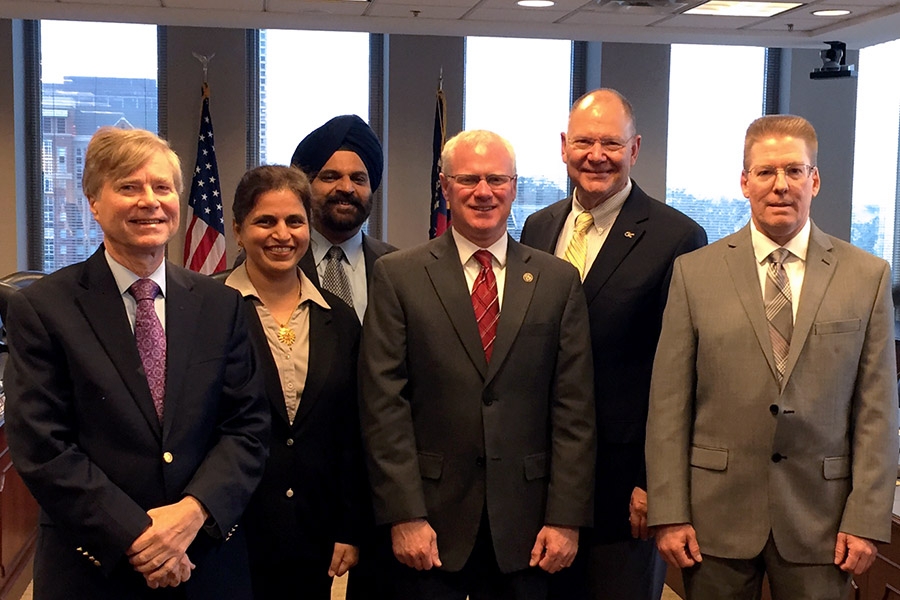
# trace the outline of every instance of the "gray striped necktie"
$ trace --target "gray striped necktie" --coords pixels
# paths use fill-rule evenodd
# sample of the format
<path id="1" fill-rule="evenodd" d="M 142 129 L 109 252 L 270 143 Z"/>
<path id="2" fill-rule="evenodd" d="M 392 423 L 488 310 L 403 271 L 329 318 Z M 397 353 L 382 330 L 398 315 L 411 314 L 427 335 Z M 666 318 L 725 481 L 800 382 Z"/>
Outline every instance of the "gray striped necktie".
<path id="1" fill-rule="evenodd" d="M 771 253 L 768 258 L 769 264 L 767 271 L 764 299 L 770 337 L 772 344 L 775 361 L 780 382 L 784 375 L 790 344 L 793 326 L 792 297 L 789 281 L 784 266 L 784 261 L 790 253 L 786 248 L 778 248 Z"/>
<path id="2" fill-rule="evenodd" d="M 326 254 L 326 264 L 322 279 L 322 287 L 326 290 L 332 292 L 352 308 L 353 306 L 352 294 L 350 284 L 342 263 L 345 255 L 343 249 L 339 246 L 333 245 Z"/>

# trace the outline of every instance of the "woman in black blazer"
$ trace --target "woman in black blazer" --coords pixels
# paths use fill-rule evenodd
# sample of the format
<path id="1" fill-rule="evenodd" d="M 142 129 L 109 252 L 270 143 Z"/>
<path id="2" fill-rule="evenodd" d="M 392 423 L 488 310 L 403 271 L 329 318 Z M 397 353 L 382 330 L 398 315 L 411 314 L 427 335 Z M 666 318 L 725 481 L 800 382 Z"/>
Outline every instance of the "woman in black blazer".
<path id="1" fill-rule="evenodd" d="M 365 490 L 356 398 L 356 363 L 359 340 L 359 323 L 353 311 L 335 296 L 314 286 L 296 265 L 309 245 L 309 181 L 300 170 L 279 166 L 262 166 L 246 172 L 237 188 L 233 205 L 235 237 L 246 252 L 246 261 L 232 272 L 225 283 L 242 293 L 249 316 L 251 337 L 266 376 L 266 386 L 272 414 L 272 441 L 265 474 L 247 510 L 246 523 L 255 598 L 295 598 L 329 600 L 332 577 L 341 575 L 357 562 L 359 529 Z"/>

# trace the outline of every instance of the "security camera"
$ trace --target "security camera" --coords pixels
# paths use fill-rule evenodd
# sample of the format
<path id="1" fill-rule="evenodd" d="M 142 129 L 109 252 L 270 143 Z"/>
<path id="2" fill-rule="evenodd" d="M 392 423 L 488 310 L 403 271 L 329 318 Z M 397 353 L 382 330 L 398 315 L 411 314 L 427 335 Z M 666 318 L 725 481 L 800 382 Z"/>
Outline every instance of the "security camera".
<path id="1" fill-rule="evenodd" d="M 830 45 L 829 49 L 820 51 L 820 57 L 823 62 L 823 66 L 819 68 L 815 68 L 810 74 L 810 79 L 826 79 L 837 78 L 856 77 L 857 73 L 854 65 L 846 65 L 846 44 L 839 41 L 824 42 Z"/>

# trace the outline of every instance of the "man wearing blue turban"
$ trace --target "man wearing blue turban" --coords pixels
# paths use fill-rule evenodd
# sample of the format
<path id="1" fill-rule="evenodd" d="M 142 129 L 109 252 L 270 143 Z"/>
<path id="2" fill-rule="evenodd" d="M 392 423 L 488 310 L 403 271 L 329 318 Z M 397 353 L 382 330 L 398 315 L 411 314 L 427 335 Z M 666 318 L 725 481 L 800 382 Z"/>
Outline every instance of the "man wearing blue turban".
<path id="1" fill-rule="evenodd" d="M 360 231 L 372 210 L 372 197 L 382 180 L 383 156 L 381 142 L 368 124 L 356 115 L 342 115 L 333 118 L 306 136 L 298 145 L 290 163 L 305 172 L 311 181 L 311 238 L 310 249 L 300 262 L 300 266 L 315 283 L 339 296 L 353 308 L 362 322 L 366 307 L 368 279 L 376 258 L 397 249 Z"/>

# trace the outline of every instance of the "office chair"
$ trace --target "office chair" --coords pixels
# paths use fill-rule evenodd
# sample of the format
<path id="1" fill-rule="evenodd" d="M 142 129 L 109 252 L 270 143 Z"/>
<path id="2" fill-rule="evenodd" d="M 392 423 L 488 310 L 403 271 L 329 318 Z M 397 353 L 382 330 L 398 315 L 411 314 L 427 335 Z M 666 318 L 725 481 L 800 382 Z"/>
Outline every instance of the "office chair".
<path id="1" fill-rule="evenodd" d="M 0 281 L 11 285 L 18 289 L 29 286 L 30 284 L 44 276 L 44 273 L 37 271 L 26 270 L 24 271 L 18 271 L 0 278 Z"/>
<path id="2" fill-rule="evenodd" d="M 9 297 L 18 290 L 18 288 L 5 282 L 0 281 L 0 353 L 8 352 L 6 340 L 6 327 L 5 327 Z M 3 373 L 0 373 L 1 378 Z"/>
<path id="3" fill-rule="evenodd" d="M 212 278 L 224 283 L 227 278 L 231 273 L 234 269 L 227 269 L 210 275 Z"/>

